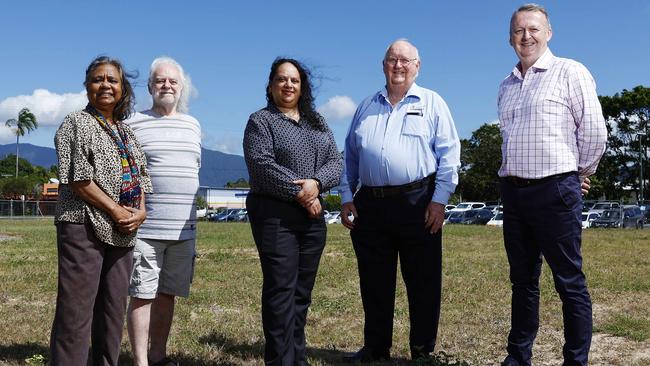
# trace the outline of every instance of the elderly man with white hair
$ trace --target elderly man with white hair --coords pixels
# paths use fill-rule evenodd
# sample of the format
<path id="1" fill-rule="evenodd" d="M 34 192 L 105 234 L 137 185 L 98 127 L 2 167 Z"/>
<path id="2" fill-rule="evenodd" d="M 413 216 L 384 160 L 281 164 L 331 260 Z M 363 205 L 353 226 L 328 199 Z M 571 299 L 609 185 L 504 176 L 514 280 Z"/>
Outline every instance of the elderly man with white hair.
<path id="1" fill-rule="evenodd" d="M 147 168 L 152 178 L 154 193 L 148 196 L 146 202 L 148 216 L 138 233 L 134 256 L 134 265 L 129 291 L 131 300 L 128 311 L 128 330 L 134 356 L 134 366 L 150 365 L 161 366 L 178 364 L 166 356 L 166 347 L 172 321 L 176 296 L 188 297 L 194 267 L 196 228 L 196 215 L 195 198 L 199 185 L 198 176 L 201 158 L 201 132 L 199 122 L 187 113 L 191 82 L 181 66 L 172 58 L 160 57 L 153 61 L 150 70 L 148 88 L 153 100 L 152 109 L 137 113 L 127 122 L 135 133 L 148 159 Z"/>
<path id="2" fill-rule="evenodd" d="M 427 358 L 435 348 L 440 310 L 441 284 L 442 228 L 445 207 L 458 182 L 457 171 L 460 165 L 460 144 L 451 114 L 445 102 L 438 94 L 415 83 L 420 67 L 420 59 L 417 48 L 402 38 L 392 43 L 387 50 L 382 63 L 386 86 L 361 102 L 353 118 L 345 143 L 345 173 L 341 180 L 342 202 L 342 222 L 351 232 L 351 237 L 358 262 L 361 295 L 365 314 L 364 345 L 358 352 L 347 355 L 343 359 L 352 362 L 372 362 L 390 359 L 398 259 L 407 291 L 411 331 L 409 340 L 412 359 Z M 354 214 L 354 222 L 347 216 Z"/>

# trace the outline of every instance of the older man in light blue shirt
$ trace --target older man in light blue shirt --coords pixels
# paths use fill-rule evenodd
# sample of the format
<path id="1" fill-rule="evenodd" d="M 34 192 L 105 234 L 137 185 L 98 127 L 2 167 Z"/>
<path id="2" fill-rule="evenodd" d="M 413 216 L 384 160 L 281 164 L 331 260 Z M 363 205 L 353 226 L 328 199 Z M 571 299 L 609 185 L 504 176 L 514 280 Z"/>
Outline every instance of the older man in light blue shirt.
<path id="1" fill-rule="evenodd" d="M 440 309 L 441 283 L 441 229 L 444 219 L 444 207 L 459 181 L 457 171 L 460 165 L 460 144 L 450 112 L 444 101 L 437 93 L 414 84 L 421 65 L 417 49 L 406 40 L 398 40 L 389 46 L 383 61 L 386 87 L 363 101 L 355 113 L 345 144 L 345 172 L 342 179 L 342 223 L 350 230 L 359 268 L 361 293 L 365 312 L 364 345 L 359 351 L 345 356 L 348 361 L 371 362 L 390 358 L 397 266 L 398 257 L 408 293 L 411 326 L 410 339 L 411 358 L 427 357 L 435 347 Z M 352 213 L 354 220 L 348 218 Z"/>

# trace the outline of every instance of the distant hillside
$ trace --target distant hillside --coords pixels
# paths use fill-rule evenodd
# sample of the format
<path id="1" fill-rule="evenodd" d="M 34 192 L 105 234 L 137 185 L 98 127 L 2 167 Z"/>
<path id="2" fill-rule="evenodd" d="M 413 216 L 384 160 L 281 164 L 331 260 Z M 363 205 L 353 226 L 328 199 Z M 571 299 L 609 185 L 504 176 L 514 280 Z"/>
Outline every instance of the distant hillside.
<path id="1" fill-rule="evenodd" d="M 202 165 L 199 174 L 200 183 L 202 186 L 219 187 L 223 187 L 228 181 L 235 181 L 240 178 L 249 179 L 247 170 L 243 156 L 223 153 L 218 151 L 210 150 L 202 148 Z M 26 159 L 32 164 L 48 168 L 52 165 L 57 164 L 56 152 L 53 148 L 43 147 L 21 142 L 19 149 L 19 156 Z M 15 144 L 8 144 L 4 145 L 0 144 L 0 158 L 3 158 L 10 154 L 15 154 Z"/>
<path id="2" fill-rule="evenodd" d="M 47 169 L 51 166 L 57 164 L 57 159 L 55 150 L 51 148 L 38 146 L 27 143 L 21 143 L 19 147 L 19 157 L 28 160 L 33 165 L 41 166 Z M 16 144 L 8 144 L 4 145 L 0 144 L 0 158 L 4 158 L 8 155 L 15 154 L 16 148 Z"/>
<path id="3" fill-rule="evenodd" d="M 248 181 L 249 177 L 246 165 L 243 156 L 223 153 L 221 152 L 202 148 L 202 165 L 199 173 L 200 185 L 214 187 L 223 187 L 228 181 L 235 181 L 240 178 L 244 178 Z"/>

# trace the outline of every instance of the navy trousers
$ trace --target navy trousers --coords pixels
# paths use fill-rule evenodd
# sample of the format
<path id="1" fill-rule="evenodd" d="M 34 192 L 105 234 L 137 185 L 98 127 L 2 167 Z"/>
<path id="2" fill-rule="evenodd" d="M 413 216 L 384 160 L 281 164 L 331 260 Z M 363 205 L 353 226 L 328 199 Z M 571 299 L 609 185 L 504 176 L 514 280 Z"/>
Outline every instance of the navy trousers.
<path id="1" fill-rule="evenodd" d="M 365 314 L 364 333 L 364 346 L 379 350 L 391 349 L 396 283 L 397 264 L 398 258 L 408 297 L 410 322 L 410 349 L 425 353 L 433 351 L 436 341 L 440 311 L 441 289 L 441 230 L 432 235 L 425 229 L 424 214 L 433 194 L 434 184 L 433 179 L 429 186 L 391 197 L 375 198 L 370 189 L 362 187 L 353 199 L 358 214 L 351 236 L 358 263 L 361 295 Z"/>
<path id="2" fill-rule="evenodd" d="M 522 365 L 531 365 L 532 348 L 539 326 L 539 301 L 540 295 L 539 282 L 543 255 L 551 269 L 556 290 L 562 302 L 565 343 L 563 349 L 564 365 L 587 365 L 592 331 L 592 306 L 582 267 L 581 244 L 581 214 L 582 204 L 579 178 L 575 172 L 543 180 L 535 185 L 518 186 L 506 178 L 501 180 L 501 188 L 504 210 L 504 241 L 510 267 L 510 278 L 512 285 L 512 301 L 511 328 L 508 339 L 508 354 Z"/>
<path id="3" fill-rule="evenodd" d="M 252 232 L 259 254 L 263 275 L 262 304 L 262 317 L 265 342 L 264 360 L 266 365 L 306 365 L 305 355 L 306 343 L 304 331 L 308 309 L 311 303 L 311 293 L 314 286 L 319 262 L 326 242 L 326 227 L 323 217 L 316 219 L 308 218 L 306 210 L 298 205 L 268 197 L 252 194 L 247 197 L 247 208 Z"/>

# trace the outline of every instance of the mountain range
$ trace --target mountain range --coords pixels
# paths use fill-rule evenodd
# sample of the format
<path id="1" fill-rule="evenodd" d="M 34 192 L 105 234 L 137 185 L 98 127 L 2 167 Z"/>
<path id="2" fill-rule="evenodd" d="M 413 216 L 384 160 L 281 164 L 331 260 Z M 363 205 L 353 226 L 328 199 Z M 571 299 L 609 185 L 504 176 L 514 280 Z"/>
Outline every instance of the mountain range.
<path id="1" fill-rule="evenodd" d="M 200 186 L 223 187 L 228 182 L 237 180 L 242 177 L 248 181 L 249 177 L 246 165 L 243 156 L 225 153 L 213 150 L 202 148 L 202 158 L 201 167 L 199 172 Z M 47 168 L 57 164 L 56 150 L 52 148 L 39 146 L 26 143 L 21 143 L 19 147 L 19 157 L 26 159 L 33 165 L 38 165 Z M 0 144 L 0 160 L 11 154 L 15 154 L 16 144 Z"/>

